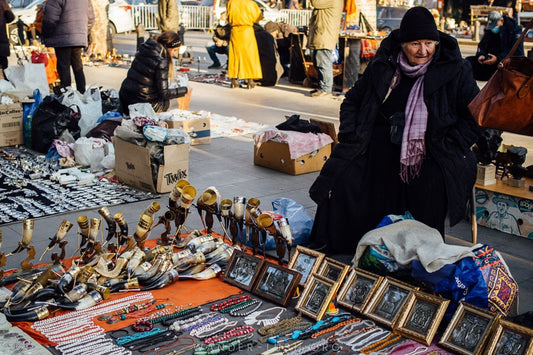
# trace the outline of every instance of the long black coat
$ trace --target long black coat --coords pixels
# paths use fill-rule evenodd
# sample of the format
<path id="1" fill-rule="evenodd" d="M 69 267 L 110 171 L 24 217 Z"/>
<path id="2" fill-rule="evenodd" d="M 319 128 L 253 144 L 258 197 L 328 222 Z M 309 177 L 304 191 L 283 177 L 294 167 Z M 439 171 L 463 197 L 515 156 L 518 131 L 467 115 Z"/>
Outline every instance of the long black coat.
<path id="1" fill-rule="evenodd" d="M 121 86 L 119 94 L 122 113 L 129 114 L 128 106 L 137 103 L 151 103 L 156 112 L 166 111 L 169 106 L 169 100 L 175 98 L 184 96 L 187 92 L 187 87 L 168 88 L 169 68 L 169 63 L 164 54 L 164 47 L 152 39 L 149 39 L 141 45 Z"/>
<path id="2" fill-rule="evenodd" d="M 311 239 L 318 244 L 326 243 L 332 252 L 352 252 L 361 236 L 349 233 L 361 221 L 353 220 L 330 221 L 337 211 L 344 211 L 347 207 L 346 199 L 368 194 L 364 186 L 356 186 L 362 181 L 355 175 L 350 182 L 353 186 L 354 193 L 346 196 L 346 185 L 341 188 L 335 183 L 349 170 L 354 171 L 353 166 L 362 167 L 372 134 L 381 104 L 384 100 L 397 65 L 397 56 L 401 49 L 397 29 L 384 39 L 373 60 L 351 90 L 347 93 L 340 110 L 339 144 L 335 148 L 310 190 L 310 196 L 318 205 L 317 213 Z M 428 68 L 424 81 L 424 99 L 428 109 L 428 124 L 425 138 L 426 150 L 432 157 L 441 170 L 445 185 L 449 219 L 452 226 L 465 216 L 467 200 L 471 195 L 476 175 L 476 159 L 470 148 L 476 142 L 479 128 L 468 111 L 467 105 L 479 91 L 468 62 L 463 60 L 456 40 L 448 35 L 440 32 L 440 42 L 432 62 Z M 335 194 L 340 190 L 345 191 L 341 197 Z"/>
<path id="3" fill-rule="evenodd" d="M 0 10 L 2 14 L 0 17 L 0 56 L 4 57 L 8 57 L 10 55 L 10 51 L 9 40 L 7 34 L 6 28 L 6 24 L 11 22 L 16 18 L 6 0 L 0 0 Z"/>

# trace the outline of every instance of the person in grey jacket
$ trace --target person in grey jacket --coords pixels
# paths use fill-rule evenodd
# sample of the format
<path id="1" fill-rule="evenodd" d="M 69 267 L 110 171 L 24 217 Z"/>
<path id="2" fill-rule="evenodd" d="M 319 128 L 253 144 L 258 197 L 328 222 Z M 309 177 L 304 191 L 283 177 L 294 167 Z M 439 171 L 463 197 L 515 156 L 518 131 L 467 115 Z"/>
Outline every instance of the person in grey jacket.
<path id="1" fill-rule="evenodd" d="M 311 92 L 311 97 L 317 97 L 331 95 L 333 87 L 333 70 L 331 57 L 338 40 L 343 7 L 343 1 L 335 0 L 310 0 L 313 7 L 312 14 L 309 23 L 309 29 L 308 48 L 312 50 L 312 57 L 314 66 L 318 74 L 318 89 Z"/>
<path id="2" fill-rule="evenodd" d="M 45 5 L 42 26 L 42 37 L 46 46 L 54 48 L 57 59 L 57 70 L 60 80 L 60 87 L 65 88 L 71 86 L 71 78 L 70 67 L 72 67 L 76 84 L 76 88 L 79 92 L 84 93 L 86 84 L 83 70 L 82 57 L 82 49 L 88 45 L 88 34 L 94 23 L 94 14 L 92 5 L 90 0 L 47 0 Z"/>

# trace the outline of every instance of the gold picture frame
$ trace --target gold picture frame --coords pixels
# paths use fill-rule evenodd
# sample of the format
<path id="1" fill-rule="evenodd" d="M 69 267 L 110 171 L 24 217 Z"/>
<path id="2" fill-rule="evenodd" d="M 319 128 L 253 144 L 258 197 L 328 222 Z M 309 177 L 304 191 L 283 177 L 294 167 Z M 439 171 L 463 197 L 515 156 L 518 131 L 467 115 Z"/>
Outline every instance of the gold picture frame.
<path id="1" fill-rule="evenodd" d="M 251 291 L 257 279 L 265 259 L 238 250 L 234 250 L 222 277 L 222 280 L 246 291 Z"/>
<path id="2" fill-rule="evenodd" d="M 333 298 L 338 287 L 338 283 L 323 276 L 313 273 L 310 277 L 299 299 L 295 309 L 305 315 L 317 321 L 321 320 L 325 313 L 330 303 Z"/>
<path id="3" fill-rule="evenodd" d="M 375 294 L 375 295 L 365 308 L 364 308 L 362 313 L 369 318 L 388 327 L 392 328 L 398 318 L 409 295 L 413 291 L 418 289 L 404 282 L 395 279 L 391 277 L 385 277 L 379 286 Z"/>
<path id="4" fill-rule="evenodd" d="M 500 318 L 496 320 L 493 333 L 490 337 L 485 353 L 488 355 L 509 354 L 525 355 L 533 353 L 533 329 L 528 328 Z"/>
<path id="5" fill-rule="evenodd" d="M 442 336 L 438 344 L 459 354 L 466 355 L 478 355 L 482 353 L 487 340 L 494 324 L 499 315 L 495 315 L 488 311 L 478 307 L 462 302 L 461 302 L 458 307 Z"/>
<path id="6" fill-rule="evenodd" d="M 418 290 L 411 292 L 407 299 L 402 312 L 399 317 L 395 327 L 398 332 L 403 336 L 407 337 L 429 346 L 431 343 L 436 333 L 450 301 Z"/>
<path id="7" fill-rule="evenodd" d="M 345 279 L 345 280 L 337 296 L 337 302 L 340 306 L 356 312 L 362 313 L 362 311 L 372 298 L 378 288 L 384 277 L 359 268 L 353 268 Z"/>
<path id="8" fill-rule="evenodd" d="M 336 282 L 340 285 L 344 279 L 350 268 L 350 266 L 346 264 L 331 258 L 325 257 L 316 273 L 320 275 L 328 278 Z"/>
<path id="9" fill-rule="evenodd" d="M 297 245 L 295 250 L 287 266 L 290 269 L 292 269 L 298 272 L 302 275 L 300 281 L 299 286 L 304 287 L 306 284 L 310 275 L 318 270 L 322 261 L 325 257 L 325 254 L 299 245 Z"/>

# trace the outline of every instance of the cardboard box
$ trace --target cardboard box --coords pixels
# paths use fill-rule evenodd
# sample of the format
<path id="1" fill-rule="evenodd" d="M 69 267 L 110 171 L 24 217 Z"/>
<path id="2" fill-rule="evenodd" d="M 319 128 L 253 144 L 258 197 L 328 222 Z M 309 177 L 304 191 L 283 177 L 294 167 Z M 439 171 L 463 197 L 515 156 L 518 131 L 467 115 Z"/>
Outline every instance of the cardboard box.
<path id="1" fill-rule="evenodd" d="M 210 117 L 203 118 L 184 120 L 172 120 L 166 121 L 169 128 L 180 129 L 189 134 L 192 140 L 192 145 L 210 144 L 211 140 L 210 133 L 210 119 Z"/>
<path id="2" fill-rule="evenodd" d="M 15 103 L 13 104 L 8 104 L 0 105 L 0 147 L 23 144 L 23 109 L 21 103 Z"/>
<path id="3" fill-rule="evenodd" d="M 261 143 L 260 145 L 254 144 L 254 164 L 257 165 L 269 168 L 293 175 L 298 175 L 311 172 L 320 171 L 325 162 L 329 157 L 331 153 L 331 143 L 321 148 L 316 152 L 306 154 L 296 159 L 291 159 L 288 144 L 271 141 Z"/>
<path id="4" fill-rule="evenodd" d="M 170 192 L 177 182 L 181 179 L 187 178 L 188 173 L 189 153 L 189 144 L 169 145 L 164 145 L 164 164 L 159 166 L 156 183 L 154 184 L 150 159 L 150 153 L 149 148 L 139 146 L 117 138 L 113 139 L 115 154 L 115 172 L 119 181 L 137 188 L 153 192 L 160 193 Z"/>

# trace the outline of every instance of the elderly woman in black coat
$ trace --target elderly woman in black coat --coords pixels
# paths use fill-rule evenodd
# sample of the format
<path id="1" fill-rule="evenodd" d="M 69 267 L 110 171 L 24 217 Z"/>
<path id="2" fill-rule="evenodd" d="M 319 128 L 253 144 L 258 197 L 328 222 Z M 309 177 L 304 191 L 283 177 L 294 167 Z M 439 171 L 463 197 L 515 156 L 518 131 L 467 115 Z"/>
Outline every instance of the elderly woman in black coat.
<path id="1" fill-rule="evenodd" d="M 119 93 L 121 112 L 125 114 L 129 114 L 128 106 L 137 103 L 150 103 L 156 112 L 163 112 L 169 109 L 170 103 L 170 99 L 181 97 L 187 94 L 187 87 L 181 87 L 169 88 L 169 78 L 174 79 L 175 73 L 172 58 L 177 55 L 181 42 L 179 35 L 173 31 L 167 31 L 159 35 L 156 40 L 149 39 L 141 45 L 121 86 Z"/>
<path id="2" fill-rule="evenodd" d="M 373 60 L 351 90 L 347 93 L 340 110 L 339 144 L 335 148 L 310 190 L 310 195 L 318 205 L 311 237 L 311 247 L 331 253 L 353 253 L 361 237 L 376 227 L 383 217 L 390 214 L 402 215 L 408 210 L 415 219 L 437 229 L 443 236 L 446 215 L 452 226 L 466 215 L 467 201 L 471 195 L 476 176 L 476 158 L 470 148 L 477 140 L 479 128 L 468 110 L 467 105 L 479 91 L 467 61 L 463 60 L 457 42 L 453 37 L 438 31 L 432 15 L 424 7 L 413 7 L 404 15 L 400 27 L 383 40 Z"/>

